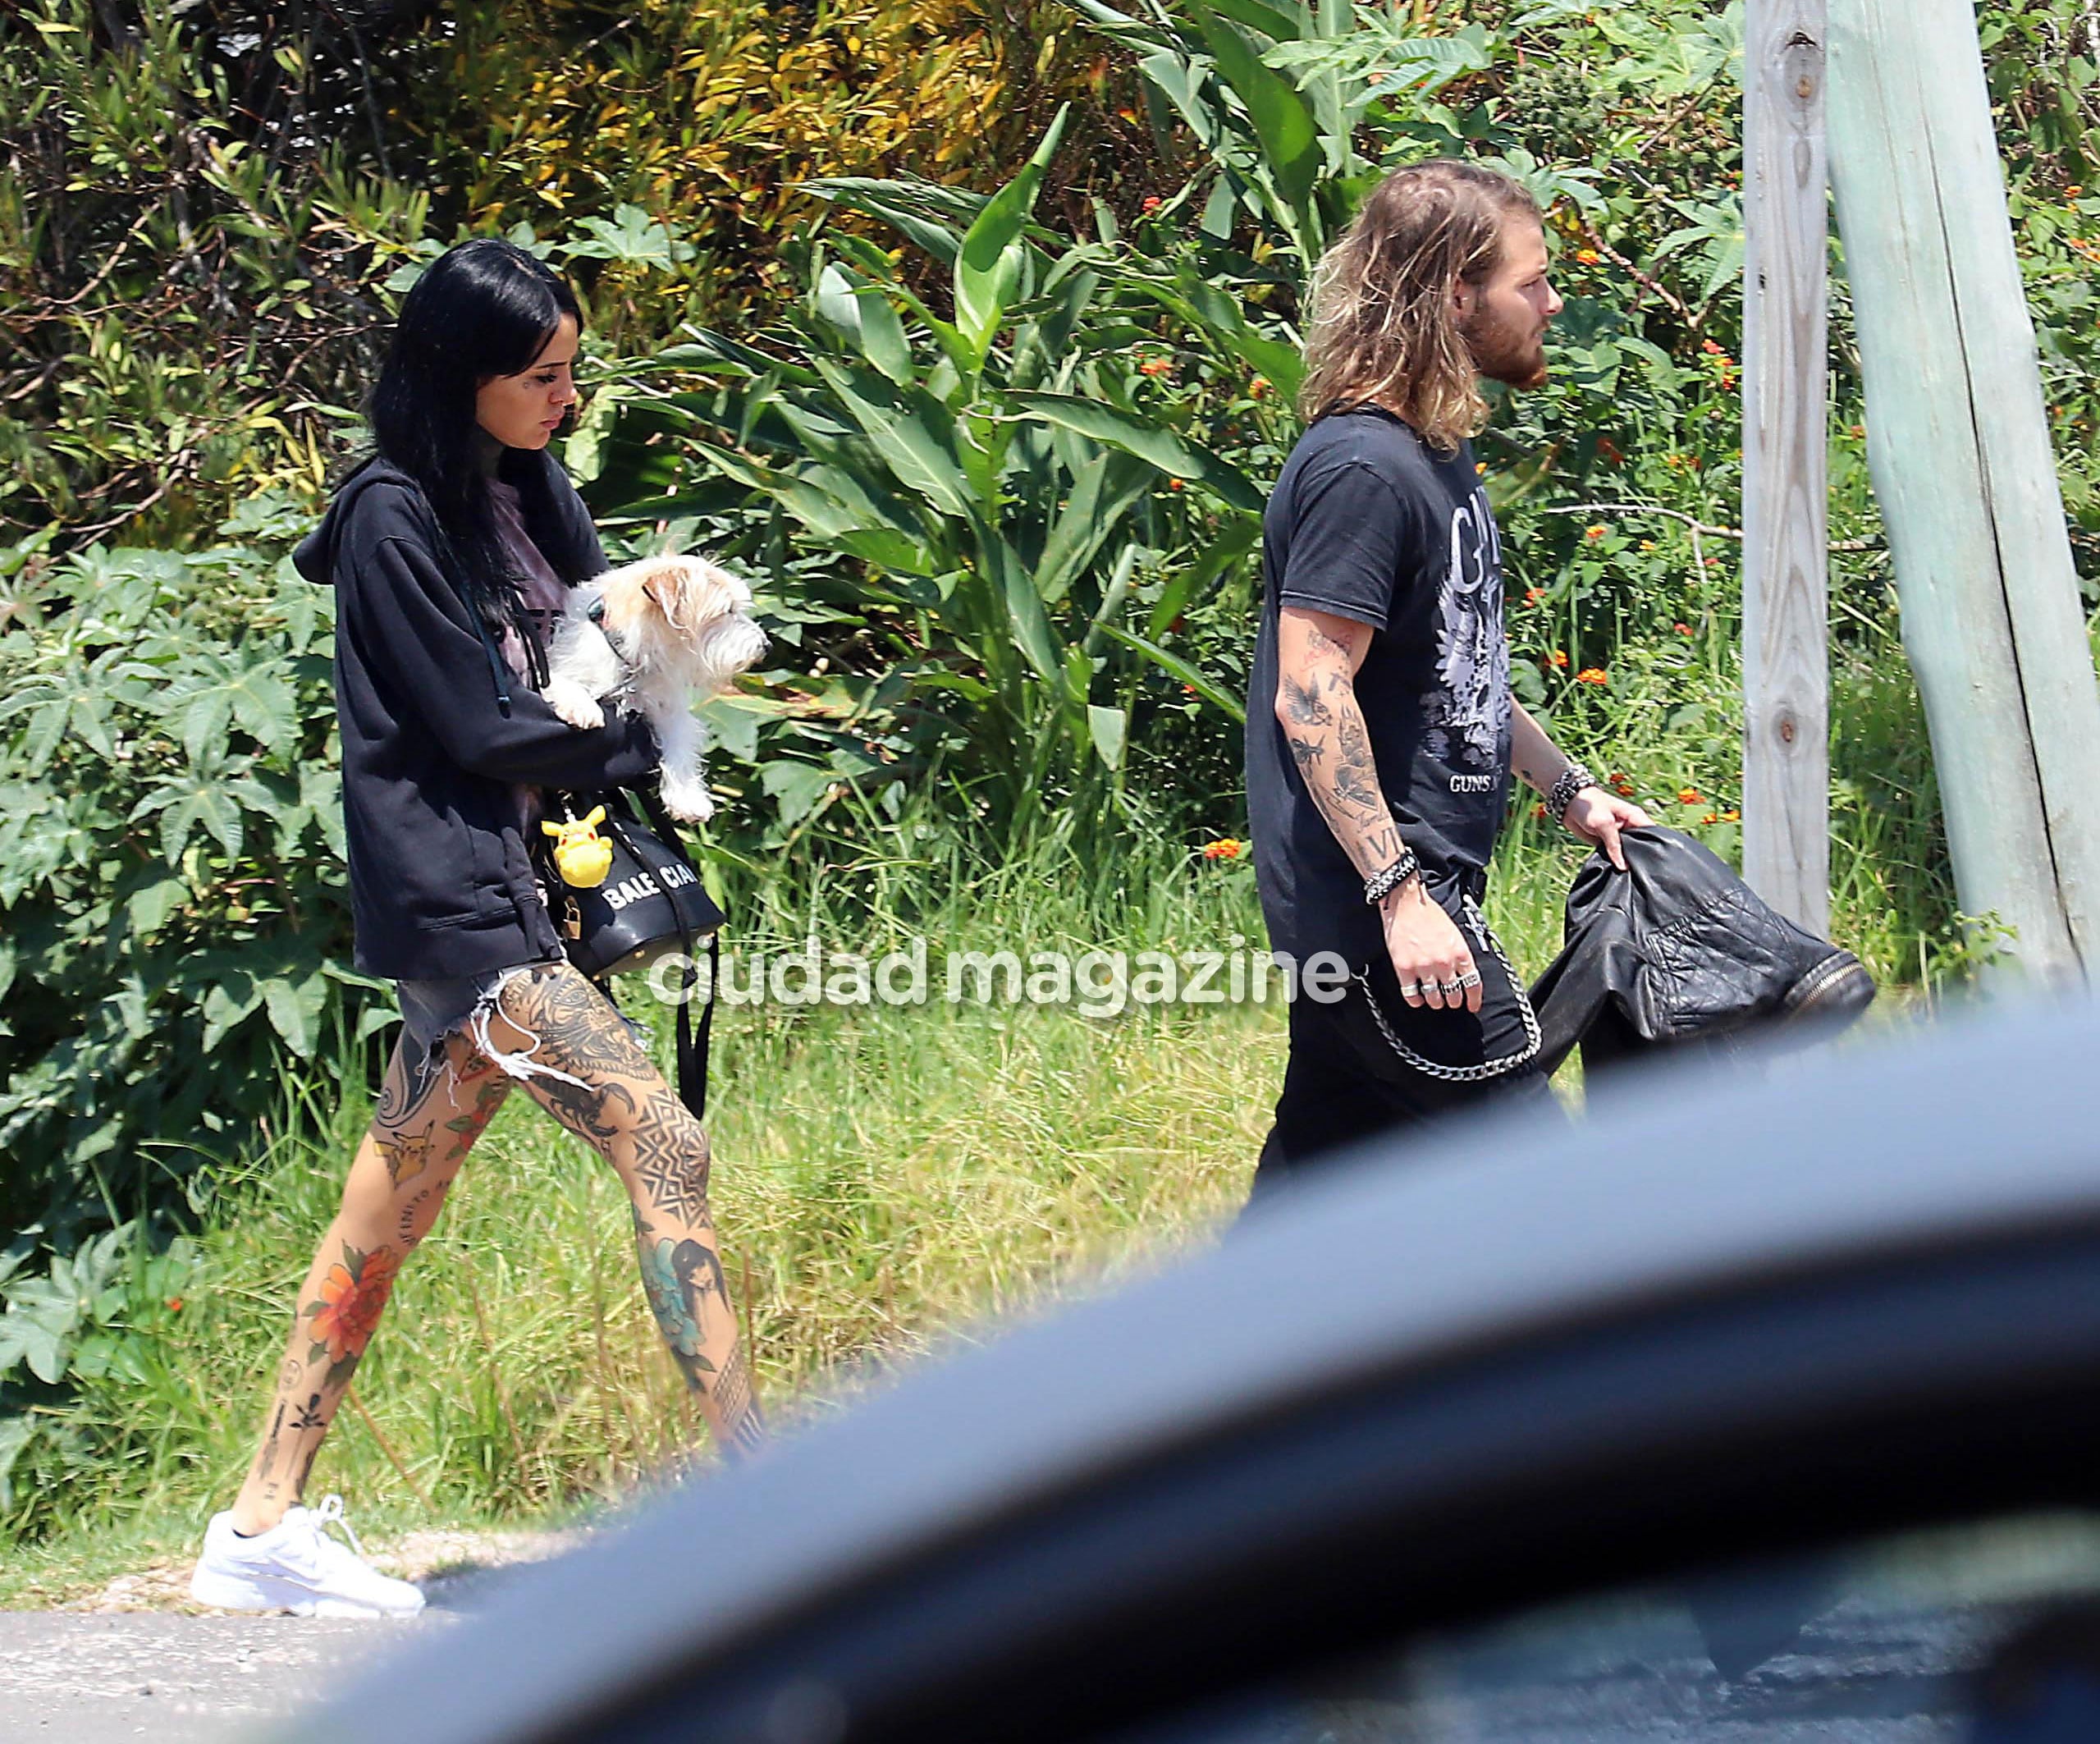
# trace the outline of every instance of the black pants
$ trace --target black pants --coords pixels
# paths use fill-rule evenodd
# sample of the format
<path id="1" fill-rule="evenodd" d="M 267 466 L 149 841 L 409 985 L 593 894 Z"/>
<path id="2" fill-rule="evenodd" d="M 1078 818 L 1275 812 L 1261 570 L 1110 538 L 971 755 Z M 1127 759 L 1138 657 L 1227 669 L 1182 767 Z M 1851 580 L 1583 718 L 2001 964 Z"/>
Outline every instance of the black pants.
<path id="1" fill-rule="evenodd" d="M 1559 1106 L 1536 1057 L 1537 1032 L 1522 988 L 1493 947 L 1475 904 L 1452 889 L 1439 897 L 1459 925 L 1483 978 L 1481 1012 L 1410 1007 L 1400 996 L 1397 976 L 1382 950 L 1357 968 L 1339 1001 L 1323 1005 L 1302 991 L 1290 1006 L 1288 1059 L 1282 1095 L 1256 1172 L 1253 1196 L 1262 1200 L 1319 1160 L 1373 1137 L 1415 1128 L 1490 1104 Z"/>

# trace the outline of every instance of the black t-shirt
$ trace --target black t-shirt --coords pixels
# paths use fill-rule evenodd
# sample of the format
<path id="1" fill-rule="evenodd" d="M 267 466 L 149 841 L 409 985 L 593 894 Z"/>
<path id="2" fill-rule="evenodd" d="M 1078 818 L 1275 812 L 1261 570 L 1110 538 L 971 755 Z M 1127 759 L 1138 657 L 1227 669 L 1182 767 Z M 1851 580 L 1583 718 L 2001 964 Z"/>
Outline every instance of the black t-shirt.
<path id="1" fill-rule="evenodd" d="M 1434 888 L 1485 870 L 1508 803 L 1512 712 L 1498 533 L 1469 446 L 1442 458 L 1398 416 L 1370 406 L 1323 418 L 1304 434 L 1283 469 L 1265 515 L 1265 597 L 1251 681 L 1246 753 L 1249 818 L 1258 882 L 1273 949 L 1304 957 L 1329 949 L 1366 961 L 1379 947 L 1376 913 L 1363 902 L 1361 879 L 1311 799 L 1274 712 L 1280 608 L 1289 604 L 1364 622 L 1376 632 L 1355 681 L 1382 791 L 1407 844 L 1421 859 Z"/>

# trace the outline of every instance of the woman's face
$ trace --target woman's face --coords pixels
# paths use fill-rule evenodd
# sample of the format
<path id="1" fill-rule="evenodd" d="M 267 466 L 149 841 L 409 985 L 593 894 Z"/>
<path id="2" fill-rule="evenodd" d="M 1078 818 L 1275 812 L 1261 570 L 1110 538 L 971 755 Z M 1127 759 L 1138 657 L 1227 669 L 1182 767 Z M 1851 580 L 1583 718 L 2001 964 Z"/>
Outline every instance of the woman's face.
<path id="1" fill-rule="evenodd" d="M 527 368 L 517 374 L 486 378 L 476 392 L 476 419 L 481 428 L 496 441 L 511 449 L 544 449 L 577 399 L 572 372 L 580 340 L 578 323 L 564 315 L 552 336 Z"/>

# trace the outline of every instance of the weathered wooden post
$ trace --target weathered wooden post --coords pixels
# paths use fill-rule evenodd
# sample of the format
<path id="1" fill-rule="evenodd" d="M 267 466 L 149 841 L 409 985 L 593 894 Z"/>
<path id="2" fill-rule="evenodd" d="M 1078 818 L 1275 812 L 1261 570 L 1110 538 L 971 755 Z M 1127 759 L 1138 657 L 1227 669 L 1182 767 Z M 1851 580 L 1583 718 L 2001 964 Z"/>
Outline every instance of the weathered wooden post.
<path id="1" fill-rule="evenodd" d="M 1744 362 L 1744 870 L 1746 881 L 1777 909 L 1819 935 L 1828 932 L 1828 783 L 1827 336 L 1828 208 L 1823 127 L 1825 0 L 1748 0 L 1743 77 L 1745 246 Z"/>
<path id="2" fill-rule="evenodd" d="M 1971 0 L 1830 0 L 1832 169 L 1865 377 L 1870 469 L 1888 533 L 1901 599 L 1904 639 L 1925 704 L 1961 908 L 2016 929 L 2012 955 L 2028 973 L 2056 981 L 2089 977 L 2100 957 L 2100 698 L 2063 517 L 2029 317 L 2014 248 Z"/>

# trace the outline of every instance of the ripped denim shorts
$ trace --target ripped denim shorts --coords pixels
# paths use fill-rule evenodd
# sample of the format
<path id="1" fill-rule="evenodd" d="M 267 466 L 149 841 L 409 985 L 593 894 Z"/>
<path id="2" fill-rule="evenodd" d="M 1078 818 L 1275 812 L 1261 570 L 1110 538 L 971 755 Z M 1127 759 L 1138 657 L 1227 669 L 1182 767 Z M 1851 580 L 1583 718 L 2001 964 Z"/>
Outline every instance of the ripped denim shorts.
<path id="1" fill-rule="evenodd" d="M 533 1057 L 539 1047 L 536 1039 L 524 1050 L 508 1052 L 495 1046 L 488 1026 L 503 991 L 514 979 L 553 963 L 536 962 L 510 966 L 470 976 L 396 981 L 395 984 L 405 1023 L 400 1046 L 405 1060 L 426 1072 L 437 1067 L 446 1043 L 455 1036 L 465 1036 L 474 1049 L 510 1078 L 522 1079 L 539 1076 L 579 1085 L 581 1079 Z M 647 1034 L 615 1007 L 615 1012 L 646 1049 Z"/>

